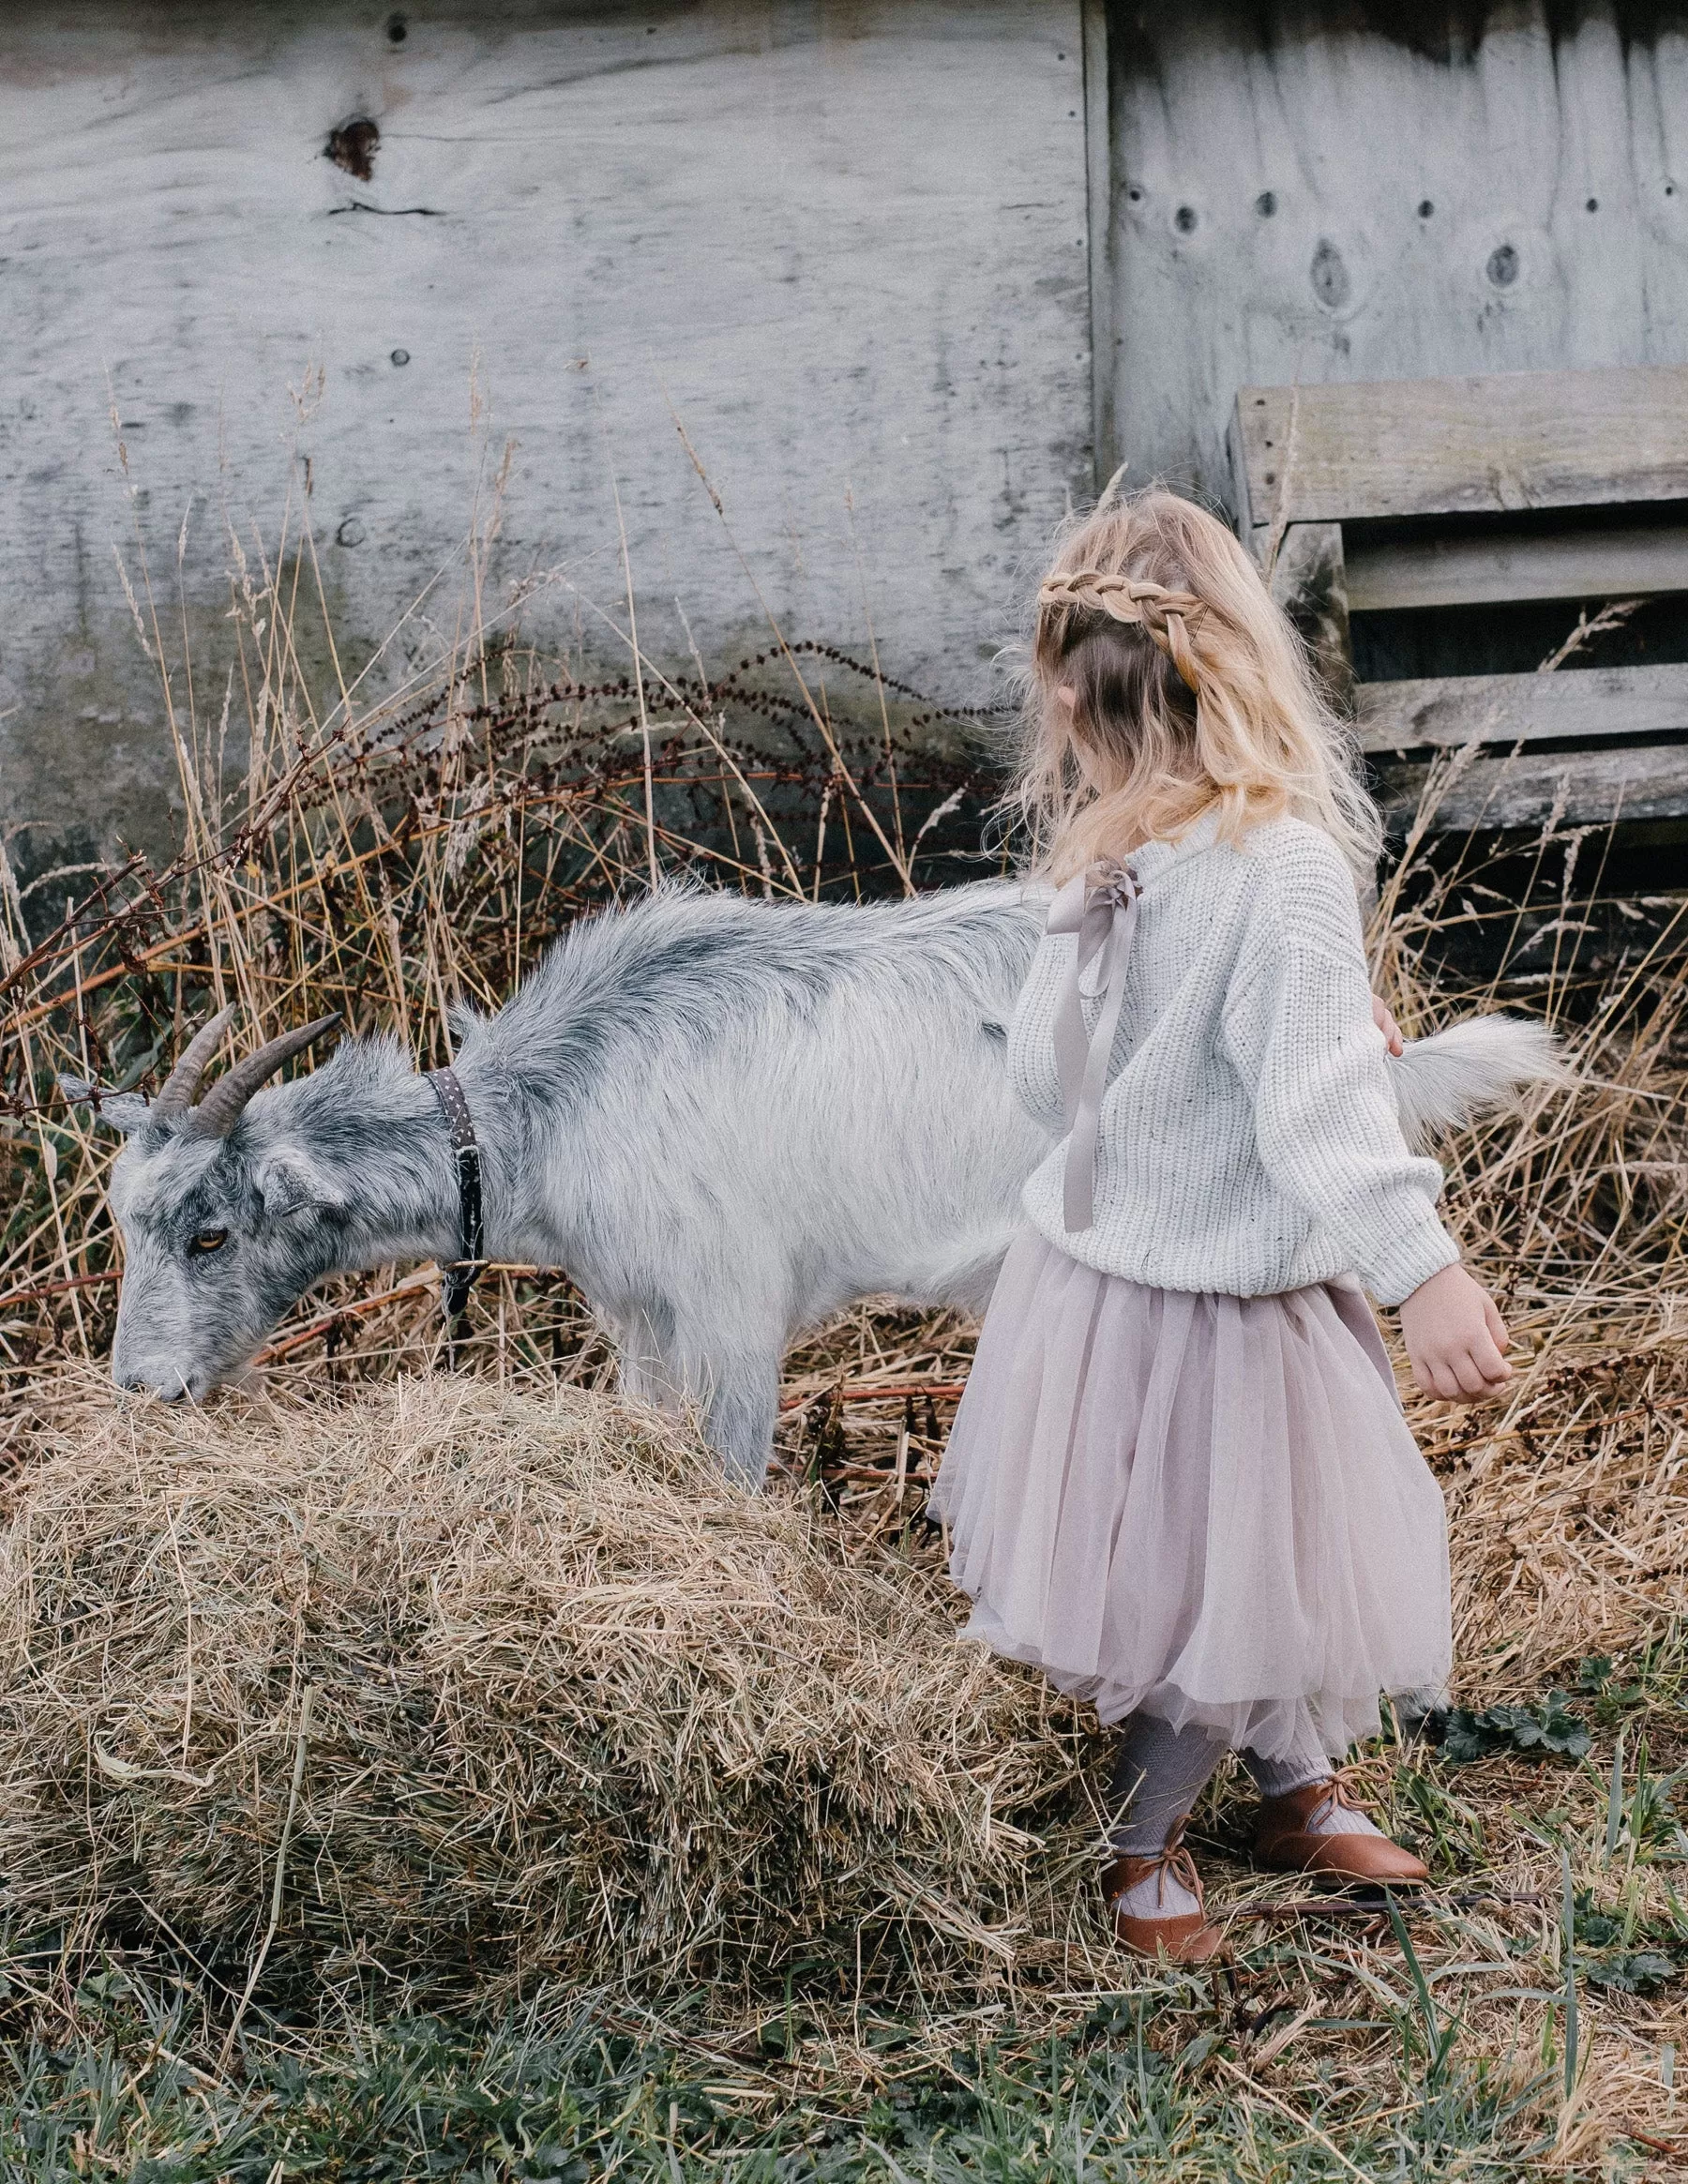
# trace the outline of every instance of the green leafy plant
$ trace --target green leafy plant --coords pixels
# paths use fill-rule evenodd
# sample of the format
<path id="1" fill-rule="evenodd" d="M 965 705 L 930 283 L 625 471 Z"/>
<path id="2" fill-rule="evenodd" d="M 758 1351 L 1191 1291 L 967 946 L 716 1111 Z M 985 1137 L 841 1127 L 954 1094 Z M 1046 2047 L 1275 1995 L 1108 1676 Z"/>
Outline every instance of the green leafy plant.
<path id="1" fill-rule="evenodd" d="M 1576 1951 L 1577 1971 L 1589 1983 L 1600 1988 L 1629 1993 L 1649 1992 L 1680 1975 L 1674 1957 L 1654 1947 L 1634 1947 L 1635 1913 L 1600 1907 L 1591 1890 L 1575 1890 L 1571 1906 L 1566 1944 Z"/>
<path id="2" fill-rule="evenodd" d="M 1535 1707 L 1501 1703 L 1479 1711 L 1455 1708 L 1447 1713 L 1439 1745 L 1442 1757 L 1457 1764 L 1467 1764 L 1502 1752 L 1580 1760 L 1588 1755 L 1591 1745 L 1590 1730 L 1581 1717 L 1571 1710 L 1567 1694 L 1558 1689 L 1549 1691 Z"/>
<path id="3" fill-rule="evenodd" d="M 1585 1890 L 1577 1892 L 1575 1902 L 1575 1940 L 1597 1951 L 1620 1940 L 1624 1923 L 1621 1918 L 1594 1908 L 1591 1892 Z"/>
<path id="4" fill-rule="evenodd" d="M 1583 1976 L 1590 1984 L 1605 1989 L 1633 1993 L 1650 1991 L 1678 1976 L 1678 1968 L 1671 1958 L 1656 1951 L 1625 1951 L 1618 1950 L 1582 1959 L 1580 1967 Z"/>
<path id="5" fill-rule="evenodd" d="M 1578 1664 L 1575 1693 L 1591 1700 L 1598 1719 L 1612 1724 L 1637 1708 L 1681 1710 L 1688 1688 L 1688 1623 L 1679 1618 L 1620 1657 L 1604 1654 L 1589 1655 Z"/>
<path id="6" fill-rule="evenodd" d="M 1645 1704 L 1650 1695 L 1644 1672 L 1626 1681 L 1610 1655 L 1587 1656 L 1579 1664 L 1576 1680 L 1576 1694 L 1592 1699 L 1599 1719 L 1609 1723 L 1636 1707 Z"/>

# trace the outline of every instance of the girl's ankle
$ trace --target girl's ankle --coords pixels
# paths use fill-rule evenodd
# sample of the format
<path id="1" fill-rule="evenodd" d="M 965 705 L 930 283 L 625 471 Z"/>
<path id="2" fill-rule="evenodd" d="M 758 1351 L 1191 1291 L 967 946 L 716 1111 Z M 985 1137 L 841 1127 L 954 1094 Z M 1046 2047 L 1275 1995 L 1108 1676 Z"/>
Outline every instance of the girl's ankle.
<path id="1" fill-rule="evenodd" d="M 1188 1815 L 1177 1821 L 1158 1845 L 1133 1833 L 1126 1833 L 1123 1843 L 1116 1839 L 1117 1859 L 1103 1878 L 1105 1892 L 1115 1910 L 1134 1919 L 1183 1918 L 1202 1912 L 1203 1903 L 1201 1883 L 1189 1850 L 1183 1841 Z"/>

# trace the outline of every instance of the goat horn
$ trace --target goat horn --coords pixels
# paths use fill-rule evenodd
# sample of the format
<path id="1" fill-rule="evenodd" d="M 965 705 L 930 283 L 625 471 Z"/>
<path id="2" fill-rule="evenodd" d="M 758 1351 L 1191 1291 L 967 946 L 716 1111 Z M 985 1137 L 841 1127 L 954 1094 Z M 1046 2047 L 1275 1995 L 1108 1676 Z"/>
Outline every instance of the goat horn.
<path id="1" fill-rule="evenodd" d="M 228 1004 L 198 1030 L 179 1058 L 151 1107 L 152 1116 L 160 1118 L 182 1114 L 190 1107 L 202 1077 L 236 1012 L 237 1003 Z"/>
<path id="2" fill-rule="evenodd" d="M 338 1011 L 293 1032 L 279 1036 L 235 1064 L 218 1080 L 188 1116 L 193 1136 L 225 1137 L 250 1098 L 276 1071 L 342 1020 Z"/>

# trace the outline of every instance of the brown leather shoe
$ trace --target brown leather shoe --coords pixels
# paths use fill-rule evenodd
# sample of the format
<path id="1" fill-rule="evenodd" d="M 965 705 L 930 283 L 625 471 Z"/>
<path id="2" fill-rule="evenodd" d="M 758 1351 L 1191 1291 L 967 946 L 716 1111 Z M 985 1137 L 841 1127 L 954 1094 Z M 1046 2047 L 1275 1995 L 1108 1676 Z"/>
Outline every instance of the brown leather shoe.
<path id="1" fill-rule="evenodd" d="M 1421 1860 L 1380 1833 L 1319 1833 L 1312 1823 L 1334 1804 L 1351 1811 L 1364 1811 L 1338 1778 L 1332 1776 L 1276 1799 L 1263 1800 L 1252 1849 L 1257 1863 L 1280 1871 L 1306 1871 L 1339 1880 L 1391 1886 L 1427 1882 L 1429 1871 Z"/>
<path id="2" fill-rule="evenodd" d="M 1101 1876 L 1105 1898 L 1113 1912 L 1115 1936 L 1123 1947 L 1146 1957 L 1180 1966 L 1199 1966 L 1229 1955 L 1222 1931 L 1206 1920 L 1204 1890 L 1190 1853 L 1183 1845 L 1183 1832 L 1189 1819 L 1187 1815 L 1174 1825 L 1161 1852 L 1152 1857 L 1120 1856 Z M 1163 1900 L 1168 1874 L 1198 1900 L 1196 1912 L 1147 1917 L 1135 1916 L 1119 1907 L 1119 1899 L 1126 1890 L 1152 1875 L 1159 1878 L 1158 1897 Z"/>

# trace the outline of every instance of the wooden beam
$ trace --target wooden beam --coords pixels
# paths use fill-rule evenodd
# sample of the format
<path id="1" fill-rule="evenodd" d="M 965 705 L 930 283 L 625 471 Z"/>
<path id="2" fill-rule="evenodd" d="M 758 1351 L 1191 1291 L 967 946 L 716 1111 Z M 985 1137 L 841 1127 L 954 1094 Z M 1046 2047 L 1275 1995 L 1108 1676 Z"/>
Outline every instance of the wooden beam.
<path id="1" fill-rule="evenodd" d="M 1352 611 L 1560 598 L 1629 597 L 1688 590 L 1688 525 L 1681 528 L 1630 527 L 1532 537 L 1488 538 L 1447 535 L 1417 541 L 1391 540 L 1373 543 L 1350 534 L 1345 537 L 1349 605 Z"/>
<path id="2" fill-rule="evenodd" d="M 1342 529 L 1337 524 L 1296 524 L 1286 528 L 1269 580 L 1272 595 L 1285 610 L 1309 647 L 1317 668 L 1334 701 L 1346 712 L 1352 697 L 1353 672 Z"/>
<path id="3" fill-rule="evenodd" d="M 1688 498 L 1688 366 L 1243 388 L 1237 397 L 1234 440 L 1245 499 L 1238 513 L 1244 529 L 1264 524 L 1495 512 Z"/>
<path id="4" fill-rule="evenodd" d="M 1588 825 L 1688 817 L 1688 747 L 1669 745 L 1588 753 L 1533 754 L 1477 761 L 1457 774 L 1439 799 L 1431 821 L 1432 831 L 1463 833 Z M 1408 833 L 1419 810 L 1432 769 L 1409 765 L 1383 769 L 1377 795 L 1392 835 Z"/>
<path id="5" fill-rule="evenodd" d="M 1459 748 L 1473 743 L 1506 746 L 1549 740 L 1593 743 L 1618 735 L 1652 736 L 1688 734 L 1688 664 L 1364 684 L 1355 690 L 1355 710 L 1359 746 L 1365 754 L 1403 753 L 1426 747 Z"/>

